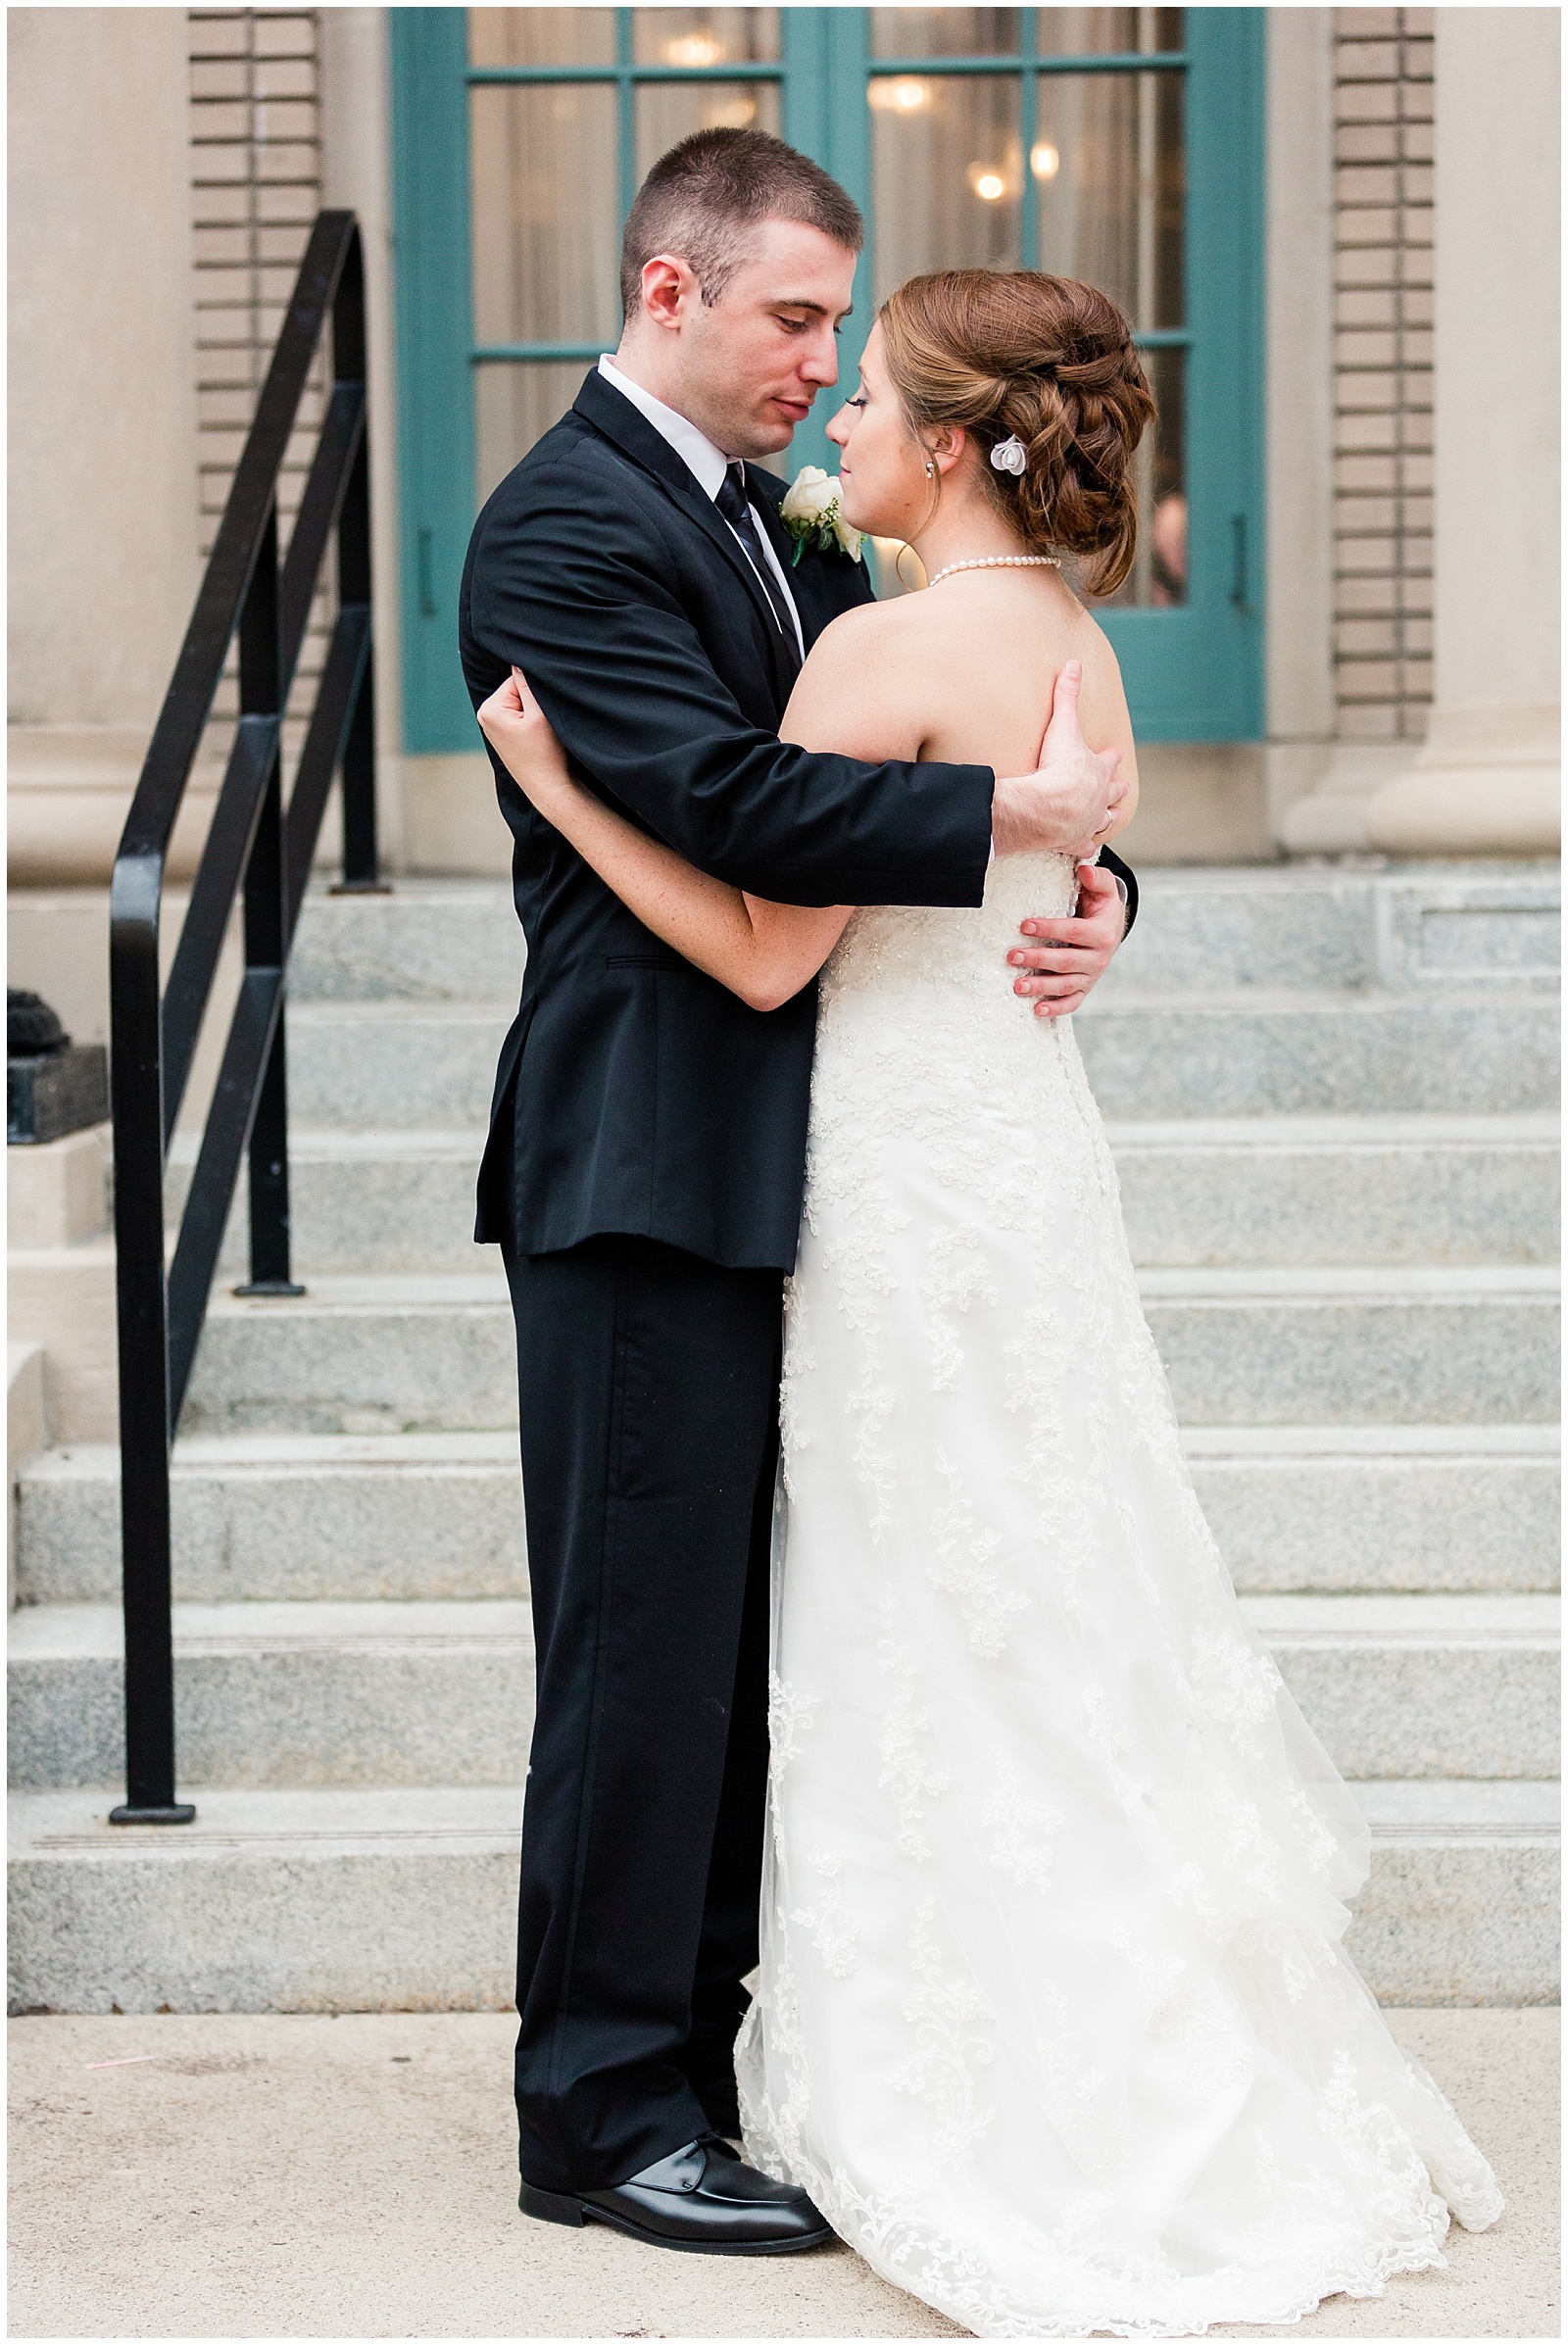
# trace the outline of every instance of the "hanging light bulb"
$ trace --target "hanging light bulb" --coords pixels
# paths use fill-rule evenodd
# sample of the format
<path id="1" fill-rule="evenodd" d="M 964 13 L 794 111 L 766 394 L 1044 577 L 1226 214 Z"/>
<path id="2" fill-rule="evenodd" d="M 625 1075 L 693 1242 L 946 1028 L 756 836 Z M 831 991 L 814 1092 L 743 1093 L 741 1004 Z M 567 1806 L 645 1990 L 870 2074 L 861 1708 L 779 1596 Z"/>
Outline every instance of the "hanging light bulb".
<path id="1" fill-rule="evenodd" d="M 923 110 L 929 105 L 931 93 L 926 82 L 913 77 L 878 78 L 871 79 L 867 95 L 872 109 L 907 115 Z"/>
<path id="2" fill-rule="evenodd" d="M 1054 179 L 1059 169 L 1060 158 L 1057 148 L 1048 141 L 1041 141 L 1033 146 L 1031 153 L 1031 169 L 1037 179 Z"/>
<path id="3" fill-rule="evenodd" d="M 706 68 L 724 61 L 724 43 L 710 34 L 693 33 L 672 39 L 666 43 L 666 61 L 676 67 L 692 69 Z"/>
<path id="4" fill-rule="evenodd" d="M 976 163 L 968 167 L 966 177 L 973 192 L 985 202 L 996 202 L 1005 193 L 1005 178 L 994 165 Z"/>

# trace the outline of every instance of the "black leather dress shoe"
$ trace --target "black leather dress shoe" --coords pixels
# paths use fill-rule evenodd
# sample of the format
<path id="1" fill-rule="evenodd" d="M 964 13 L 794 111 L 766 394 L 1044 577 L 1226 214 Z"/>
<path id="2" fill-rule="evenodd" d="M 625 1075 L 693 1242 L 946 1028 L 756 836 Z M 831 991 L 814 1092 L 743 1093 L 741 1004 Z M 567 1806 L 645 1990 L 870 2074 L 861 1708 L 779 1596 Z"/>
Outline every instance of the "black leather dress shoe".
<path id="1" fill-rule="evenodd" d="M 642 2171 L 616 2187 L 564 2195 L 521 2183 L 519 2209 L 538 2219 L 578 2227 L 596 2221 L 653 2245 L 698 2253 L 744 2255 L 785 2254 L 815 2247 L 832 2238 L 831 2228 L 803 2190 L 773 2180 L 748 2166 L 727 2142 L 705 2135 Z"/>

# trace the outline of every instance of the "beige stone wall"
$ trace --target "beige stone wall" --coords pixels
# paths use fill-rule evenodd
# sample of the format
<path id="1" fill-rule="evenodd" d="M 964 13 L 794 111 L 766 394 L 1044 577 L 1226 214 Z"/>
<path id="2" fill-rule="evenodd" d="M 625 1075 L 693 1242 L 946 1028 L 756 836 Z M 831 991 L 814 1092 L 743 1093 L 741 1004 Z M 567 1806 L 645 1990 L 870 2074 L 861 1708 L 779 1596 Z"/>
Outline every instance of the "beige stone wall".
<path id="1" fill-rule="evenodd" d="M 393 415 L 383 10 L 78 10 L 15 11 L 12 20 L 12 675 L 10 810 L 12 887 L 102 887 L 313 221 L 326 200 L 361 212 L 369 251 L 377 549 L 388 640 L 379 641 L 380 736 L 388 777 L 381 825 L 395 862 L 399 836 L 394 451 L 377 443 Z M 175 880 L 194 870 L 236 707 L 232 657 L 170 855 Z M 313 612 L 285 732 L 285 779 L 298 749 L 332 612 L 329 574 Z M 319 428 L 326 369 L 317 365 L 279 486 L 285 541 Z M 322 153 L 328 53 L 335 60 L 332 190 Z M 337 860 L 336 802 L 329 806 L 318 860 Z M 95 639 L 101 655 L 91 665 L 73 647 Z"/>
<path id="2" fill-rule="evenodd" d="M 185 625 L 198 575 L 195 387 L 183 13 L 169 9 L 21 8 L 9 12 L 9 821 L 12 881 L 104 877 L 102 840 L 117 829 Z"/>

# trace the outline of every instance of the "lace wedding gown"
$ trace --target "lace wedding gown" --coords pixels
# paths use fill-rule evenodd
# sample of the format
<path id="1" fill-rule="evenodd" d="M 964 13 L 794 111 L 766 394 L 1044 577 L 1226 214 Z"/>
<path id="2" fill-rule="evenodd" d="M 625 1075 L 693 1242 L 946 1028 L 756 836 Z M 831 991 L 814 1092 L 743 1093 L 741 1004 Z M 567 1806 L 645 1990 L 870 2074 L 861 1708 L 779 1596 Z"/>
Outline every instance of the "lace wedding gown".
<path id="1" fill-rule="evenodd" d="M 1246 1621 L 1198 1505 L 1128 1256 L 1111 1159 L 1069 1023 L 1043 1020 L 1009 992 L 1004 956 L 1024 914 L 1071 908 L 1072 863 L 1033 855 L 994 863 L 982 911 L 868 909 L 855 915 L 824 974 L 802 1256 L 788 1295 L 772 1716 L 771 1826 L 759 1991 L 736 2051 L 747 2150 L 760 2168 L 806 2187 L 841 2235 L 885 2276 L 982 2336 L 1196 2333 L 1214 2322 L 1294 2321 L 1329 2293 L 1378 2294 L 1387 2273 L 1440 2265 L 1449 2207 L 1472 2229 L 1500 2213 L 1494 2178 L 1437 2087 L 1398 2048 L 1340 1943 L 1367 1865 L 1367 1827 Z"/>

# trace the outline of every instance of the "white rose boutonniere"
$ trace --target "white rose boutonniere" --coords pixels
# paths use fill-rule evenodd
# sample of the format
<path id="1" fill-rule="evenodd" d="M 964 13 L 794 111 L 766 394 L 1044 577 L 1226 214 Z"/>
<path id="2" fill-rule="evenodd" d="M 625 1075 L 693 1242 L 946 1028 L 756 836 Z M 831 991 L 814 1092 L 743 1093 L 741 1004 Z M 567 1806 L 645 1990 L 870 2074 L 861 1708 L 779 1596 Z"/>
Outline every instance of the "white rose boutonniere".
<path id="1" fill-rule="evenodd" d="M 838 545 L 853 561 L 860 558 L 861 534 L 842 519 L 841 482 L 818 466 L 807 465 L 797 474 L 779 508 L 780 518 L 796 542 L 792 564 L 798 564 L 803 549 L 812 544 L 823 553 Z"/>

